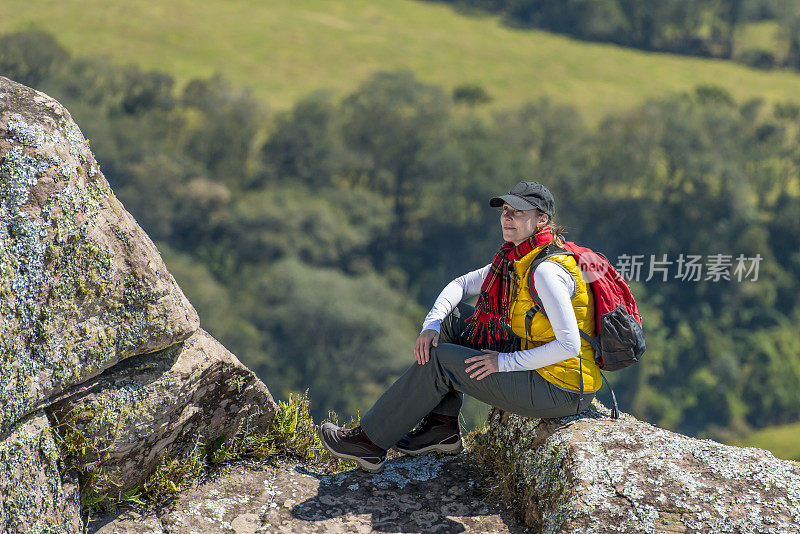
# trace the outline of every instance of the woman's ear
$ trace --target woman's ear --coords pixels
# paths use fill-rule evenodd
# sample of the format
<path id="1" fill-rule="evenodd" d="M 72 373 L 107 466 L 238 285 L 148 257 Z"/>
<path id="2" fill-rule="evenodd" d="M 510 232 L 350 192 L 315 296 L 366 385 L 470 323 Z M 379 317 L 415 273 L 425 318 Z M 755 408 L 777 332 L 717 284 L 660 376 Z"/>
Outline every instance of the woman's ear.
<path id="1" fill-rule="evenodd" d="M 547 213 L 539 212 L 539 216 L 537 222 L 537 228 L 540 229 L 546 226 L 550 223 L 550 217 Z"/>

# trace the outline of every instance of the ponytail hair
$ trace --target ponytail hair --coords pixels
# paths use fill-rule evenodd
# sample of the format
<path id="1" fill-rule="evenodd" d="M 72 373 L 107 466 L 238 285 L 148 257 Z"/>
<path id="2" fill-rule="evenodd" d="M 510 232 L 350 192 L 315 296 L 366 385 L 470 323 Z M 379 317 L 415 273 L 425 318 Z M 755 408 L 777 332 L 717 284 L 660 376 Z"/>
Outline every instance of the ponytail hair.
<path id="1" fill-rule="evenodd" d="M 567 227 L 563 225 L 555 226 L 554 225 L 553 217 L 547 214 L 549 219 L 548 224 L 551 228 L 553 235 L 554 241 L 564 241 L 564 236 L 567 232 Z M 535 208 L 538 216 L 546 214 L 537 208 Z"/>

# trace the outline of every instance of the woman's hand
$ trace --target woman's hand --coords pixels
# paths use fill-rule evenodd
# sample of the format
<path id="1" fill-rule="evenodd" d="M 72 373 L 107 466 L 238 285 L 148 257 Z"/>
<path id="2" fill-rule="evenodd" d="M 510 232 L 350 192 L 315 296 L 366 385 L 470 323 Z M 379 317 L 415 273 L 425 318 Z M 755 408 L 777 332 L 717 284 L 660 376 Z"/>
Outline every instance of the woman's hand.
<path id="1" fill-rule="evenodd" d="M 438 346 L 439 334 L 440 333 L 432 329 L 427 329 L 422 331 L 416 341 L 414 348 L 414 352 L 415 358 L 418 364 L 422 365 L 428 362 L 430 358 L 430 346 Z"/>
<path id="2" fill-rule="evenodd" d="M 499 371 L 498 357 L 499 352 L 487 349 L 482 349 L 483 355 L 480 355 L 468 358 L 464 361 L 467 364 L 473 363 L 467 367 L 466 371 L 471 378 L 479 380 L 483 379 L 491 374 Z"/>

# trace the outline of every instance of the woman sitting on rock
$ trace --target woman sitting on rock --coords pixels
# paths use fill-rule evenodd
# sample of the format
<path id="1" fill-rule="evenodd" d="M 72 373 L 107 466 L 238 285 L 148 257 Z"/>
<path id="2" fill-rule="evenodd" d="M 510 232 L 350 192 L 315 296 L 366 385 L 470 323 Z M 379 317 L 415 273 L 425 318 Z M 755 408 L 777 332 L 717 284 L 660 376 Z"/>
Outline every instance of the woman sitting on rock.
<path id="1" fill-rule="evenodd" d="M 564 253 L 552 255 L 563 241 L 550 230 L 555 209 L 553 196 L 547 188 L 536 182 L 520 182 L 506 195 L 491 198 L 489 205 L 501 209 L 500 219 L 504 244 L 489 265 L 452 280 L 441 292 L 425 320 L 414 348 L 415 361 L 361 418 L 360 425 L 350 430 L 325 422 L 320 429 L 321 442 L 334 456 L 355 461 L 365 470 L 378 473 L 383 467 L 388 447 L 410 455 L 432 452 L 459 453 L 463 448 L 458 418 L 464 393 L 495 407 L 532 418 L 562 417 L 585 409 L 602 383 L 591 345 L 580 337 L 579 328 L 594 336 L 593 303 L 589 287 L 574 257 Z M 531 277 L 545 312 L 539 313 L 529 285 Z M 461 301 L 479 295 L 475 309 Z"/>

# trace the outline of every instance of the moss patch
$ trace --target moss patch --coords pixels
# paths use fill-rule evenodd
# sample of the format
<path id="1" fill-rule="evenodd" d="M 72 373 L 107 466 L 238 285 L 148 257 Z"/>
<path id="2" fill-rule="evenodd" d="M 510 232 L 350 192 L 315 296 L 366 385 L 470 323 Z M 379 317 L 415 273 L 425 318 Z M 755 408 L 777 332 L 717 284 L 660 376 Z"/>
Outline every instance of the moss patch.
<path id="1" fill-rule="evenodd" d="M 493 499 L 506 504 L 520 521 L 524 521 L 527 502 L 524 479 L 515 467 L 515 463 L 498 449 L 496 445 L 487 433 L 488 425 L 467 434 L 465 441 L 465 449 L 468 456 L 473 463 L 479 467 L 487 482 L 487 486 Z"/>

